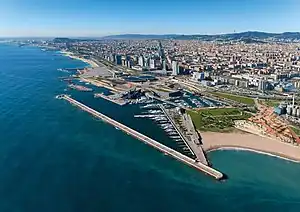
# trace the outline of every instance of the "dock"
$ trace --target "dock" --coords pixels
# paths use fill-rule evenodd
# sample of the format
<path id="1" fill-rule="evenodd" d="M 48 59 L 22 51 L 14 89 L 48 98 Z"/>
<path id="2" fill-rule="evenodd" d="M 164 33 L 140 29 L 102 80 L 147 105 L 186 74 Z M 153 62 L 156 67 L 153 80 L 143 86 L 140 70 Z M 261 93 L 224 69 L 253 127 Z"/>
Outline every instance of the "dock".
<path id="1" fill-rule="evenodd" d="M 160 101 L 173 106 L 176 107 L 186 109 L 188 108 L 184 108 L 179 105 L 178 104 L 168 100 L 164 99 L 162 99 L 153 95 L 149 94 L 146 94 L 147 97 L 153 99 Z"/>
<path id="2" fill-rule="evenodd" d="M 128 102 L 122 99 L 112 98 L 113 95 L 111 95 L 107 96 L 101 93 L 98 93 L 94 94 L 94 97 L 97 98 L 102 98 L 108 101 L 112 102 L 121 106 L 123 106 L 127 104 L 128 104 Z"/>
<path id="3" fill-rule="evenodd" d="M 105 115 L 93 109 L 74 99 L 67 95 L 58 95 L 57 98 L 59 99 L 63 99 L 98 118 L 99 118 L 105 122 L 108 123 L 117 128 L 137 139 L 162 152 L 167 155 L 176 159 L 200 171 L 201 171 L 217 180 L 219 180 L 223 179 L 224 175 L 220 172 L 200 162 L 194 160 L 160 143 L 149 137 L 145 136 L 145 135 L 134 130 L 125 125 L 120 123 Z"/>
<path id="4" fill-rule="evenodd" d="M 164 105 L 159 105 L 159 106 L 164 113 L 175 129 L 182 139 L 193 155 L 195 155 L 197 160 L 205 165 L 208 165 L 208 162 L 204 153 L 204 151 L 200 145 L 199 141 L 199 137 L 196 133 L 191 130 L 191 128 L 195 128 L 194 127 L 192 123 L 189 124 L 188 129 L 192 132 L 188 132 L 193 135 L 191 136 L 192 140 L 187 138 L 186 137 L 181 131 L 173 119 L 163 106 Z M 190 120 L 186 116 L 186 121 L 188 124 Z"/>

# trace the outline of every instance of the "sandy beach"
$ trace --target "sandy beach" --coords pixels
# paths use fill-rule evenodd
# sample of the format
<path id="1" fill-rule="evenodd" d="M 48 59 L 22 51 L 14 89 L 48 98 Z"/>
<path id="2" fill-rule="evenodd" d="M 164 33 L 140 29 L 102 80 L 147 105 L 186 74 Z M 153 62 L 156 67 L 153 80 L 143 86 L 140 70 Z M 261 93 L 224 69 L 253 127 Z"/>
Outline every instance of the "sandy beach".
<path id="1" fill-rule="evenodd" d="M 64 55 L 73 59 L 81 60 L 82 61 L 89 64 L 89 66 L 90 64 L 92 68 L 96 68 L 99 67 L 97 63 L 96 63 L 92 60 L 87 59 L 76 56 L 71 52 L 64 51 L 60 51 L 60 53 Z"/>
<path id="2" fill-rule="evenodd" d="M 290 144 L 282 142 L 267 138 L 262 137 L 252 134 L 239 132 L 233 133 L 223 133 L 205 132 L 201 133 L 203 144 L 203 149 L 206 151 L 211 151 L 221 149 L 227 149 L 246 150 L 256 152 L 261 154 L 265 154 L 291 160 L 295 162 L 300 162 L 300 147 Z"/>

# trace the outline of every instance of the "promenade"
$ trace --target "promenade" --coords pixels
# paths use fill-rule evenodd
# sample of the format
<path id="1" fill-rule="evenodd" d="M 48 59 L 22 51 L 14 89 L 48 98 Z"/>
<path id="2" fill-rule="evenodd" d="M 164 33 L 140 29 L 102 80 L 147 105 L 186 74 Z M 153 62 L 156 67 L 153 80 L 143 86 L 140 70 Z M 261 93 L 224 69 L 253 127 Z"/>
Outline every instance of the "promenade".
<path id="1" fill-rule="evenodd" d="M 203 172 L 208 175 L 213 177 L 218 180 L 220 180 L 223 178 L 223 174 L 220 172 L 208 166 L 196 161 L 160 143 L 130 128 L 125 125 L 118 122 L 83 104 L 81 102 L 77 101 L 66 95 L 58 95 L 57 98 L 66 100 L 72 104 L 93 115 L 112 125 L 117 128 L 130 135 L 145 143 L 166 154 L 192 167 Z"/>

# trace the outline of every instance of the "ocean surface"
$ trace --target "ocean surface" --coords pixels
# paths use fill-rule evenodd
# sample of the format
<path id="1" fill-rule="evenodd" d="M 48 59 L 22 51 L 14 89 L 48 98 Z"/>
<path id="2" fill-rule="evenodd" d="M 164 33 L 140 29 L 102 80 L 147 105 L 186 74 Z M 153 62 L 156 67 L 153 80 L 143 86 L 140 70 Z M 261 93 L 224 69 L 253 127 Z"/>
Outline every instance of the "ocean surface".
<path id="1" fill-rule="evenodd" d="M 130 105 L 123 108 L 101 99 L 94 99 L 91 93 L 83 93 L 65 90 L 67 85 L 58 78 L 69 74 L 57 71 L 58 68 L 85 67 L 85 63 L 65 57 L 54 51 L 43 51 L 35 47 L 20 47 L 13 45 L 0 44 L 0 212 L 64 212 L 149 211 L 252 211 L 295 211 L 300 212 L 300 164 L 294 163 L 276 158 L 243 151 L 218 151 L 209 153 L 208 157 L 215 167 L 229 176 L 226 182 L 218 182 L 205 175 L 170 158 L 109 125 L 95 118 L 64 101 L 55 99 L 55 94 L 70 93 L 73 97 L 98 110 L 170 146 L 177 148 L 161 129 L 150 120 L 133 118 L 134 114 L 139 112 L 139 105 Z M 98 87 L 97 91 L 109 92 Z"/>

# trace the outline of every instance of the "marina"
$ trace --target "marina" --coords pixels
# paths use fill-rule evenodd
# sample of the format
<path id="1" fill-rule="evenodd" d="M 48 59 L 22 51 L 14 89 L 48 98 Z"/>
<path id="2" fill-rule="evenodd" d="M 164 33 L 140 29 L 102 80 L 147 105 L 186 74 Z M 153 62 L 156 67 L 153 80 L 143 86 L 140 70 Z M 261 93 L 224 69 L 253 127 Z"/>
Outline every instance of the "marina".
<path id="1" fill-rule="evenodd" d="M 87 112 L 97 117 L 130 135 L 164 153 L 196 169 L 201 171 L 210 176 L 211 176 L 217 180 L 221 180 L 224 177 L 222 173 L 198 161 L 188 157 L 162 144 L 126 126 L 110 118 L 91 108 L 77 101 L 66 95 L 58 95 L 56 98 L 65 100 Z"/>
<path id="2" fill-rule="evenodd" d="M 186 121 L 185 125 L 186 125 L 189 137 L 188 135 L 181 130 L 181 128 L 175 120 L 173 115 L 161 105 L 160 106 L 161 110 L 162 110 L 170 122 L 174 129 L 175 129 L 179 136 L 175 137 L 177 139 L 181 138 L 184 142 L 186 146 L 192 153 L 196 158 L 195 160 L 200 162 L 206 165 L 208 165 L 208 161 L 207 160 L 204 152 L 201 146 L 200 145 L 200 139 L 197 133 L 198 132 L 195 132 L 193 124 L 191 120 Z"/>
<path id="3" fill-rule="evenodd" d="M 169 98 L 164 101 L 163 102 L 173 106 L 188 109 L 196 108 L 211 107 L 219 107 L 224 105 L 223 103 L 210 99 L 206 97 L 196 95 L 188 92 L 184 92 L 182 96 L 178 97 L 173 97 Z"/>
<path id="4" fill-rule="evenodd" d="M 134 115 L 135 118 L 148 118 L 154 121 L 168 136 L 171 139 L 175 142 L 180 149 L 182 149 L 183 153 L 194 159 L 196 159 L 205 164 L 208 165 L 208 161 L 207 161 L 201 146 L 199 144 L 199 140 L 197 143 L 197 139 L 200 140 L 200 138 L 196 136 L 198 135 L 192 130 L 191 129 L 191 133 L 193 133 L 193 141 L 189 141 L 190 138 L 186 138 L 181 131 L 176 125 L 169 115 L 165 112 L 166 107 L 162 104 L 152 104 L 151 107 L 141 107 L 145 110 L 142 115 Z M 192 123 L 188 126 L 193 129 L 194 129 L 193 125 L 191 120 L 188 120 Z"/>
<path id="5" fill-rule="evenodd" d="M 182 96 L 176 97 L 172 97 L 167 100 L 163 99 L 153 96 L 147 91 L 144 96 L 142 91 L 135 89 L 131 89 L 117 94 L 110 95 L 106 95 L 103 93 L 95 93 L 93 98 L 102 98 L 109 101 L 122 106 L 129 104 L 139 104 L 140 109 L 142 109 L 141 114 L 134 114 L 133 117 L 141 119 L 146 118 L 151 120 L 164 131 L 164 132 L 174 143 L 177 147 L 179 151 L 189 157 L 206 165 L 208 165 L 208 162 L 206 158 L 202 148 L 199 142 L 200 138 L 194 130 L 193 122 L 189 120 L 188 128 L 193 130 L 187 132 L 190 134 L 186 135 L 181 130 L 177 125 L 172 118 L 166 111 L 171 108 L 186 109 L 193 108 L 212 107 L 217 105 L 215 102 L 186 92 Z"/>

